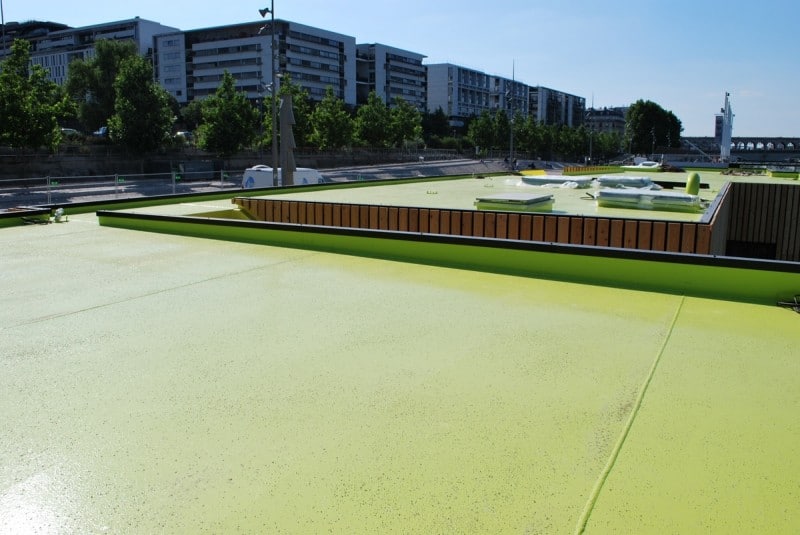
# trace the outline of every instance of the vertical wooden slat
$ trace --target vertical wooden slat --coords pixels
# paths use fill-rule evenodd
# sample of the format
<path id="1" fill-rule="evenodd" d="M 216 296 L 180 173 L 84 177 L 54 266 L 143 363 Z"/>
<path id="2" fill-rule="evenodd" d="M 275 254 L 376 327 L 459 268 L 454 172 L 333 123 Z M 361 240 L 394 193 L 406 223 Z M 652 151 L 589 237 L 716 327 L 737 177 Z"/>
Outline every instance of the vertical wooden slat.
<path id="1" fill-rule="evenodd" d="M 540 215 L 536 216 L 525 214 L 520 216 L 520 239 L 528 241 L 543 241 L 544 223 L 544 217 Z"/>
<path id="2" fill-rule="evenodd" d="M 634 249 L 637 247 L 638 239 L 638 221 L 634 220 L 626 220 L 624 226 L 623 247 L 629 249 Z"/>
<path id="3" fill-rule="evenodd" d="M 409 209 L 405 207 L 400 207 L 398 215 L 398 224 L 399 230 L 405 232 L 409 230 Z"/>
<path id="4" fill-rule="evenodd" d="M 450 233 L 454 235 L 461 235 L 462 229 L 462 215 L 460 211 L 453 210 L 450 214 Z"/>
<path id="5" fill-rule="evenodd" d="M 548 242 L 553 243 L 557 242 L 558 236 L 558 217 L 554 216 L 544 216 L 544 241 Z"/>
<path id="6" fill-rule="evenodd" d="M 681 223 L 668 223 L 667 228 L 666 251 L 671 252 L 680 252 L 681 228 Z"/>
<path id="7" fill-rule="evenodd" d="M 480 212 L 473 212 L 472 217 L 473 222 L 472 229 L 472 235 L 478 237 L 482 237 L 484 232 L 484 213 Z"/>
<path id="8" fill-rule="evenodd" d="M 365 205 L 361 205 L 359 208 L 359 228 L 370 228 L 370 206 Z"/>
<path id="9" fill-rule="evenodd" d="M 496 228 L 497 212 L 483 212 L 484 221 L 483 232 L 483 236 L 487 237 L 492 238 L 496 237 Z"/>
<path id="10" fill-rule="evenodd" d="M 324 208 L 322 203 L 313 203 L 314 209 L 314 225 L 324 225 Z"/>
<path id="11" fill-rule="evenodd" d="M 415 208 L 409 208 L 409 226 L 408 230 L 411 232 L 419 232 L 419 209 Z"/>
<path id="12" fill-rule="evenodd" d="M 474 212 L 470 211 L 461 211 L 461 236 L 472 236 L 473 216 Z"/>
<path id="13" fill-rule="evenodd" d="M 368 228 L 375 230 L 379 228 L 379 206 L 368 206 L 369 213 L 368 218 L 369 223 L 368 224 Z"/>
<path id="14" fill-rule="evenodd" d="M 429 224 L 430 210 L 426 208 L 420 208 L 418 214 L 419 228 L 419 232 L 424 233 L 429 233 Z"/>
<path id="15" fill-rule="evenodd" d="M 570 217 L 570 232 L 569 243 L 574 244 L 583 244 L 583 218 L 579 217 Z"/>
<path id="16" fill-rule="evenodd" d="M 702 224 L 697 226 L 697 232 L 695 248 L 695 252 L 699 254 L 710 254 L 711 244 L 711 225 Z"/>
<path id="17" fill-rule="evenodd" d="M 341 212 L 341 223 L 343 227 L 351 227 L 351 217 L 352 205 L 348 204 L 343 204 Z"/>
<path id="18" fill-rule="evenodd" d="M 399 223 L 398 225 L 399 217 L 399 209 L 396 207 L 390 207 L 389 210 L 388 222 L 388 226 L 389 230 L 396 231 L 399 229 Z"/>
<path id="19" fill-rule="evenodd" d="M 570 217 L 559 216 L 557 219 L 557 228 L 556 241 L 559 243 L 569 243 L 570 237 Z"/>
<path id="20" fill-rule="evenodd" d="M 298 208 L 299 202 L 295 201 L 291 201 L 289 208 L 290 208 L 289 213 L 289 222 L 295 224 L 299 222 Z"/>
<path id="21" fill-rule="evenodd" d="M 326 226 L 332 226 L 333 220 L 333 212 L 331 203 L 324 203 L 323 208 L 323 224 Z"/>
<path id="22" fill-rule="evenodd" d="M 596 232 L 596 245 L 605 247 L 609 246 L 610 242 L 610 220 L 605 218 L 597 219 Z"/>
<path id="23" fill-rule="evenodd" d="M 378 210 L 378 228 L 384 230 L 389 230 L 389 207 L 385 206 L 381 206 Z"/>
<path id="24" fill-rule="evenodd" d="M 283 201 L 275 201 L 273 204 L 273 213 L 271 217 L 273 222 L 280 222 L 281 220 L 282 207 Z"/>
<path id="25" fill-rule="evenodd" d="M 519 229 L 520 218 L 519 214 L 509 214 L 507 222 L 507 239 L 520 240 L 520 227 Z"/>
<path id="26" fill-rule="evenodd" d="M 652 222 L 648 221 L 639 221 L 638 234 L 637 248 L 644 250 L 651 250 L 652 226 Z"/>
<path id="27" fill-rule="evenodd" d="M 582 243 L 585 245 L 589 245 L 593 246 L 596 245 L 596 239 L 597 218 L 583 218 L 583 234 Z"/>
<path id="28" fill-rule="evenodd" d="M 452 210 L 441 210 L 440 213 L 439 232 L 442 234 L 450 234 L 451 232 L 450 226 Z"/>
<path id="29" fill-rule="evenodd" d="M 281 206 L 281 222 L 286 223 L 290 223 L 290 205 L 293 203 L 290 201 L 284 201 Z"/>
<path id="30" fill-rule="evenodd" d="M 696 229 L 697 225 L 694 223 L 682 223 L 681 240 L 681 252 L 686 253 L 695 253 Z"/>
<path id="31" fill-rule="evenodd" d="M 609 244 L 610 246 L 619 248 L 623 246 L 624 224 L 622 220 L 611 220 L 609 232 Z"/>
<path id="32" fill-rule="evenodd" d="M 653 223 L 652 234 L 652 240 L 651 244 L 652 250 L 661 251 L 665 251 L 666 249 L 667 224 L 664 222 L 658 221 Z"/>
<path id="33" fill-rule="evenodd" d="M 440 234 L 439 222 L 440 224 L 440 211 L 432 208 L 429 212 L 429 219 L 428 228 L 430 233 L 436 234 Z"/>
<path id="34" fill-rule="evenodd" d="M 508 236 L 508 223 L 509 213 L 501 212 L 497 213 L 495 223 L 495 237 L 501 239 L 506 239 Z"/>

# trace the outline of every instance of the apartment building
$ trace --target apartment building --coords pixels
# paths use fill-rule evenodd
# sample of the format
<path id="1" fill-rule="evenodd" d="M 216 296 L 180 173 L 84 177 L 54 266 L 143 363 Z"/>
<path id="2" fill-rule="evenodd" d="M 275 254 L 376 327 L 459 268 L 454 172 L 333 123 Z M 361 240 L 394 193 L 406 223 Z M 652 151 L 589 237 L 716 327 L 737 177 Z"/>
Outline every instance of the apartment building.
<path id="1" fill-rule="evenodd" d="M 585 98 L 542 86 L 535 86 L 530 88 L 529 97 L 529 112 L 538 123 L 549 125 L 562 125 L 572 127 L 577 127 L 583 124 L 585 116 L 586 107 Z"/>
<path id="2" fill-rule="evenodd" d="M 426 56 L 413 52 L 376 43 L 357 45 L 357 62 L 356 77 L 357 99 L 358 104 L 366 103 L 369 94 L 373 91 L 389 106 L 393 106 L 398 96 L 422 112 L 427 109 L 426 69 L 422 62 Z"/>
<path id="3" fill-rule="evenodd" d="M 177 29 L 137 17 L 132 19 L 106 23 L 78 28 L 70 28 L 62 24 L 30 22 L 20 24 L 10 23 L 6 26 L 7 41 L 17 38 L 22 38 L 31 42 L 31 62 L 47 70 L 49 79 L 60 85 L 66 82 L 69 72 L 69 64 L 76 59 L 85 60 L 94 57 L 94 45 L 97 41 L 105 39 L 114 40 L 128 40 L 135 43 L 140 54 L 146 57 L 152 57 L 154 37 L 159 34 L 176 30 Z"/>
<path id="4" fill-rule="evenodd" d="M 278 88 L 282 77 L 289 75 L 292 81 L 304 87 L 312 100 L 321 100 L 329 86 L 333 87 L 335 95 L 349 105 L 356 105 L 356 38 L 288 21 L 276 20 L 274 30 L 271 21 L 246 23 L 187 31 L 166 33 L 155 37 L 156 75 L 159 83 L 182 104 L 215 93 L 225 71 L 229 72 L 236 81 L 237 88 L 246 92 L 251 99 L 258 99 L 269 93 L 272 77 L 270 72 L 273 29 L 275 46 L 275 81 Z"/>

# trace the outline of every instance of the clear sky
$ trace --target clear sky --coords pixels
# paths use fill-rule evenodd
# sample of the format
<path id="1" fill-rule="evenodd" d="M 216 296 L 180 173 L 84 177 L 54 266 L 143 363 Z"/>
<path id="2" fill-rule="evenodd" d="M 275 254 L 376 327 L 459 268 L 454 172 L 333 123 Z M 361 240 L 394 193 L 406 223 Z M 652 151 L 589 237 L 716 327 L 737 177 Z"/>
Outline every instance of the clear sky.
<path id="1" fill-rule="evenodd" d="M 587 98 L 587 106 L 606 107 L 629 105 L 639 99 L 650 100 L 673 112 L 682 122 L 685 136 L 714 136 L 714 115 L 720 111 L 726 91 L 730 92 L 734 114 L 733 136 L 800 136 L 800 107 L 797 100 L 800 78 L 796 33 L 800 26 L 796 0 L 757 2 L 618 0 L 548 0 L 406 0 L 402 2 L 307 0 L 276 0 L 276 17 L 352 36 L 360 43 L 376 42 L 426 55 L 426 63 L 449 62 L 534 85 L 541 85 Z M 257 9 L 269 6 L 269 0 L 225 2 L 174 0 L 139 0 L 130 3 L 105 0 L 56 1 L 52 0 L 2 0 L 5 21 L 48 20 L 76 27 L 139 17 L 184 30 L 261 20 Z"/>

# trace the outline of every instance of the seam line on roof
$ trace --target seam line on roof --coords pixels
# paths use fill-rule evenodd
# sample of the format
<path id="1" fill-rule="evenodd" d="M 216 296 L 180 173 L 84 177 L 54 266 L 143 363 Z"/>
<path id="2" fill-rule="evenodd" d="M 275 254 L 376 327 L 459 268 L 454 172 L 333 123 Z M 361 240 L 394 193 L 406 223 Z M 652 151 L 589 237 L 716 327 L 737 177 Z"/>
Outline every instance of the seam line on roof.
<path id="1" fill-rule="evenodd" d="M 643 402 L 643 400 L 663 354 L 671 338 L 686 297 L 682 296 L 665 336 L 638 395 L 633 408 L 618 440 L 615 445 L 605 466 L 594 486 L 575 528 L 575 535 L 580 535 L 585 531 L 590 517 L 604 485 L 617 460 Z"/>

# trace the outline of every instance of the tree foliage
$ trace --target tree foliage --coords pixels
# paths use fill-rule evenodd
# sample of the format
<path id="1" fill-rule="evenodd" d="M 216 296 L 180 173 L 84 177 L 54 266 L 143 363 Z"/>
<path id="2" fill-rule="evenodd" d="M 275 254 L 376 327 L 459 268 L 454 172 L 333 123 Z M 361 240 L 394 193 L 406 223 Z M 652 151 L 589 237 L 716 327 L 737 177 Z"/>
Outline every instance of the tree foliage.
<path id="1" fill-rule="evenodd" d="M 681 130 L 683 130 L 681 122 L 671 111 L 664 110 L 661 106 L 651 101 L 637 100 L 628 110 L 626 117 L 626 140 L 632 153 L 652 153 L 656 147 L 679 147 Z"/>
<path id="2" fill-rule="evenodd" d="M 343 101 L 335 96 L 332 87 L 328 86 L 325 97 L 316 106 L 311 115 L 312 130 L 309 141 L 320 150 L 337 149 L 349 146 L 353 142 L 354 121 L 345 109 Z"/>
<path id="3" fill-rule="evenodd" d="M 107 125 L 110 118 L 115 112 L 115 105 L 116 93 L 114 85 L 124 59 L 138 57 L 136 45 L 131 41 L 98 40 L 95 44 L 95 55 L 87 60 L 75 60 L 70 65 L 66 86 L 66 91 L 78 106 L 78 119 L 88 131 L 93 131 L 102 126 Z"/>
<path id="4" fill-rule="evenodd" d="M 243 93 L 236 90 L 233 76 L 229 72 L 225 71 L 220 85 L 215 93 L 202 101 L 202 113 L 203 121 L 197 130 L 198 145 L 205 150 L 216 153 L 223 158 L 227 158 L 251 144 L 255 136 L 255 127 L 258 123 L 258 112 Z"/>
<path id="5" fill-rule="evenodd" d="M 356 113 L 355 122 L 355 136 L 359 143 L 369 147 L 380 148 L 389 146 L 391 142 L 389 130 L 390 122 L 390 112 L 383 100 L 379 97 L 375 91 L 371 91 L 368 96 L 367 103 L 359 107 Z"/>
<path id="6" fill-rule="evenodd" d="M 157 149 L 168 140 L 176 118 L 173 111 L 169 94 L 159 85 L 152 80 L 152 68 L 148 61 L 138 55 L 126 58 L 122 61 L 114 84 L 115 96 L 115 111 L 108 121 L 111 140 L 124 146 L 136 154 L 143 154 Z"/>
<path id="7" fill-rule="evenodd" d="M 389 137 L 390 145 L 398 147 L 403 145 L 408 142 L 417 142 L 422 140 L 422 116 L 418 109 L 413 106 L 401 97 L 396 97 L 395 102 L 395 106 L 390 110 L 389 119 Z"/>
<path id="8" fill-rule="evenodd" d="M 10 54 L 2 64 L 0 72 L 0 142 L 14 147 L 34 149 L 45 146 L 55 150 L 61 138 L 58 120 L 68 115 L 69 105 L 61 90 L 55 83 L 48 81 L 46 71 L 39 65 L 30 65 L 30 45 L 28 41 L 18 39 L 13 42 Z"/>

